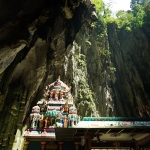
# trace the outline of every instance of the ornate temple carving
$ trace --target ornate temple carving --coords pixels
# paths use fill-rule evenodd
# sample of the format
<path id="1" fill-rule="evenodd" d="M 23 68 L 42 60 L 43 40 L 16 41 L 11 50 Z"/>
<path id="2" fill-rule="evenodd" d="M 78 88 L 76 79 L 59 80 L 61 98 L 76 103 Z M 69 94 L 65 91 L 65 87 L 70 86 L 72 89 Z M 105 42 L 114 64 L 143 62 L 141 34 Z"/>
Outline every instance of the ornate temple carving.
<path id="1" fill-rule="evenodd" d="M 73 97 L 71 93 L 71 87 L 69 87 L 64 83 L 60 80 L 60 75 L 57 80 L 54 82 L 46 86 L 44 91 L 42 99 L 40 99 L 37 103 L 37 105 L 32 108 L 32 111 L 30 115 L 30 128 L 31 128 L 35 129 L 40 128 L 40 129 L 45 128 L 63 127 L 66 128 L 72 126 L 72 127 L 76 125 L 80 121 L 80 117 L 77 114 L 77 110 L 75 106 L 73 101 Z"/>

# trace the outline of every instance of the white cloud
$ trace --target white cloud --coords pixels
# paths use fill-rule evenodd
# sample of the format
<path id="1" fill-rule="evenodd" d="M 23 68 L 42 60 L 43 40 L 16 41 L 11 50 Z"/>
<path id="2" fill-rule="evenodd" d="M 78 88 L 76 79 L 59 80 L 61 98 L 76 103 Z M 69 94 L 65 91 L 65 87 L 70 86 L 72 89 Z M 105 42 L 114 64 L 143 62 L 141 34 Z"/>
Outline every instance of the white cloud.
<path id="1" fill-rule="evenodd" d="M 131 0 L 104 0 L 105 3 L 109 5 L 110 5 L 110 7 L 113 12 L 117 12 L 119 10 L 126 10 L 124 11 L 129 10 L 130 10 L 130 4 Z"/>

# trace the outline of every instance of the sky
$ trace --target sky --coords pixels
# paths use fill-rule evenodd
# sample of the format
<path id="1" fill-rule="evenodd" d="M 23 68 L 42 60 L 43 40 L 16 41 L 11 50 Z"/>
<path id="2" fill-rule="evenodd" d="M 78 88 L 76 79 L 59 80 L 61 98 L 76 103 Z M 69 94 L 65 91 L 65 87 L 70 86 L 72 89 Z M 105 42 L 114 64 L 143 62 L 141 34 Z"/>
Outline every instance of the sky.
<path id="1" fill-rule="evenodd" d="M 118 11 L 119 10 L 126 10 L 124 11 L 129 10 L 130 10 L 130 4 L 131 0 L 102 0 L 106 3 L 110 3 L 110 6 L 111 4 L 110 8 L 114 13 Z M 109 2 L 113 2 L 111 3 Z"/>

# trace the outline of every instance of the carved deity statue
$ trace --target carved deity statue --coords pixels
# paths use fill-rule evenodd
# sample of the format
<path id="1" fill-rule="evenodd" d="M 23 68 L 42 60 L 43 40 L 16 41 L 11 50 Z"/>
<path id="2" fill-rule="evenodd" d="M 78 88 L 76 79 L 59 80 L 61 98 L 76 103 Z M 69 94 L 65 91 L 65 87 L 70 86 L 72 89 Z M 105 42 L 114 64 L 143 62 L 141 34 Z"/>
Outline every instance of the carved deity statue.
<path id="1" fill-rule="evenodd" d="M 68 103 L 67 101 L 64 106 L 64 112 L 68 112 L 69 108 Z"/>
<path id="2" fill-rule="evenodd" d="M 77 114 L 77 110 L 75 106 L 73 104 L 69 109 L 69 114 Z"/>
<path id="3" fill-rule="evenodd" d="M 62 101 L 63 101 L 63 97 L 64 95 L 62 91 L 61 91 L 59 95 L 59 100 Z"/>
<path id="4" fill-rule="evenodd" d="M 54 95 L 54 100 L 57 101 L 58 101 L 59 93 L 58 89 L 57 91 L 56 89 Z"/>
<path id="5" fill-rule="evenodd" d="M 63 113 L 64 109 L 62 108 L 60 108 L 60 112 L 58 114 L 58 118 L 62 119 L 63 117 Z"/>
<path id="6" fill-rule="evenodd" d="M 39 122 L 39 128 L 43 128 L 44 124 L 44 115 L 42 114 L 39 120 L 40 124 Z"/>
<path id="7" fill-rule="evenodd" d="M 50 96 L 49 101 L 53 101 L 53 91 L 50 91 L 49 96 Z"/>
<path id="8" fill-rule="evenodd" d="M 37 128 L 38 126 L 39 120 L 41 116 L 40 113 L 40 107 L 38 106 L 34 106 L 32 109 L 32 113 L 30 115 L 31 128 Z"/>
<path id="9" fill-rule="evenodd" d="M 67 128 L 68 126 L 68 119 L 66 115 L 64 117 L 64 122 L 63 120 L 64 124 L 64 128 Z"/>
<path id="10" fill-rule="evenodd" d="M 46 110 L 46 106 L 47 102 L 43 97 L 41 100 L 37 102 L 37 104 L 40 108 L 41 113 L 42 112 L 45 112 Z"/>
<path id="11" fill-rule="evenodd" d="M 48 118 L 47 116 L 45 120 L 45 124 L 44 128 L 47 128 L 48 126 Z"/>

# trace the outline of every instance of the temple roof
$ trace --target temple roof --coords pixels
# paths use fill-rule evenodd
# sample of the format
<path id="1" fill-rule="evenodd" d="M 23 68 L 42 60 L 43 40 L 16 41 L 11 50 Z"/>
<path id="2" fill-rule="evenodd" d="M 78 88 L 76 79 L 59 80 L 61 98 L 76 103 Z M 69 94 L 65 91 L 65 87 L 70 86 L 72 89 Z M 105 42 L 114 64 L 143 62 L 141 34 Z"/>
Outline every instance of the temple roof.
<path id="1" fill-rule="evenodd" d="M 70 90 L 70 86 L 69 88 L 64 82 L 60 80 L 60 77 L 58 77 L 58 79 L 54 82 L 49 85 L 49 88 L 51 88 L 55 86 L 59 86 L 65 90 L 68 91 Z"/>

